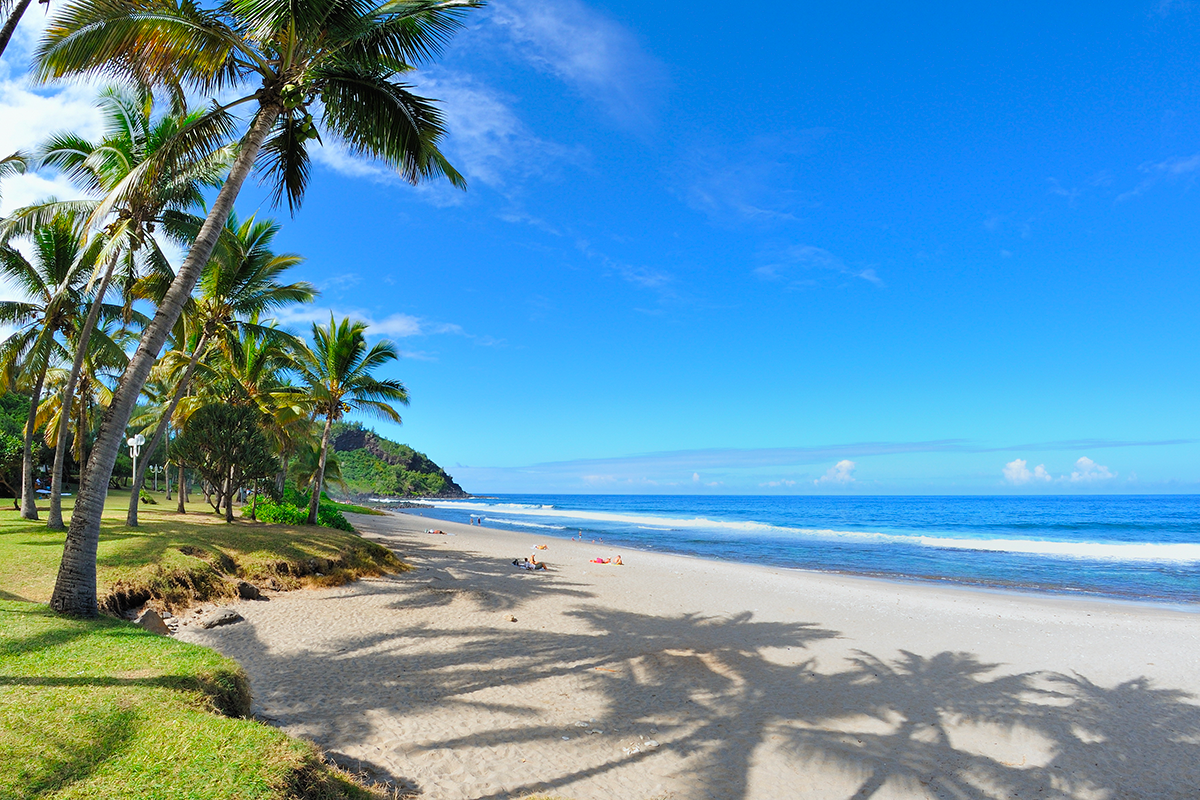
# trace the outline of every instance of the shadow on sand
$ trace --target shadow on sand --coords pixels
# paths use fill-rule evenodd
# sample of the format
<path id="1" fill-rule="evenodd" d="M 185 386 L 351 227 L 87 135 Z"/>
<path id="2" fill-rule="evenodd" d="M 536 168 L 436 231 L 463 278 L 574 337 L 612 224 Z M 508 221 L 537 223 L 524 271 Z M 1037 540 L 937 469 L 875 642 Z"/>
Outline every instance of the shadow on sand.
<path id="1" fill-rule="evenodd" d="M 467 696 L 483 688 L 506 687 L 516 699 L 545 679 L 568 673 L 581 674 L 611 712 L 593 724 L 606 731 L 639 724 L 657 729 L 664 747 L 611 759 L 510 791 L 484 795 L 479 800 L 496 800 L 534 791 L 553 792 L 639 760 L 648 766 L 667 750 L 688 758 L 690 791 L 678 797 L 748 798 L 754 752 L 764 746 L 786 750 L 799 766 L 798 777 L 818 770 L 840 776 L 841 797 L 861 799 L 898 794 L 966 800 L 1000 798 L 1070 798 L 1074 800 L 1194 800 L 1200 796 L 1200 708 L 1187 693 L 1154 686 L 1145 678 L 1110 687 L 1095 685 L 1086 676 L 1049 673 L 1008 674 L 968 652 L 902 653 L 893 658 L 861 651 L 835 671 L 810 659 L 779 664 L 778 650 L 801 650 L 839 633 L 808 622 L 758 622 L 748 613 L 733 617 L 657 616 L 589 606 L 587 590 L 552 573 L 514 580 L 509 566 L 480 557 L 453 564 L 444 551 L 422 552 L 408 540 L 399 550 L 438 565 L 431 570 L 355 585 L 351 593 L 388 593 L 395 609 L 435 607 L 465 598 L 485 609 L 517 609 L 533 598 L 551 596 L 579 604 L 571 613 L 585 631 L 577 634 L 489 627 L 444 629 L 432 623 L 384 634 L 339 639 L 336 657 L 339 684 L 350 689 L 338 697 L 337 736 L 372 740 L 371 711 L 414 712 L 478 701 Z M 524 722 L 425 744 L 429 747 L 506 745 L 560 739 L 562 728 L 545 724 L 535 710 L 516 700 L 500 709 Z M 334 669 L 330 654 L 272 656 L 247 632 L 256 672 Z M 426 638 L 457 642 L 434 655 L 412 644 Z M 412 691 L 404 678 L 416 671 L 437 676 Z M 805 796 L 799 787 L 778 787 L 777 797 Z M 321 723 L 305 722 L 306 735 L 322 739 Z"/>

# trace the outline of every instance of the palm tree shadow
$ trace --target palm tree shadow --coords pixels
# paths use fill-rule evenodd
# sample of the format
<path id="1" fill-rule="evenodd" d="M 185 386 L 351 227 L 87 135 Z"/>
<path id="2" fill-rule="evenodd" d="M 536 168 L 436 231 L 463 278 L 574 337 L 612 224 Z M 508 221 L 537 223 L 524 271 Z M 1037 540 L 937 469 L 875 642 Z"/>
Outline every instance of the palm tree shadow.
<path id="1" fill-rule="evenodd" d="M 270 702 L 285 710 L 278 722 L 299 725 L 320 744 L 375 741 L 383 717 L 393 736 L 405 718 L 468 704 L 498 721 L 488 728 L 427 739 L 419 749 L 445 751 L 554 743 L 565 731 L 530 704 L 502 699 L 536 696 L 547 681 L 563 679 L 597 699 L 594 727 L 612 736 L 649 730 L 662 746 L 595 759 L 476 800 L 495 800 L 524 792 L 571 793 L 573 786 L 637 763 L 644 774 L 660 774 L 698 796 L 761 797 L 753 766 L 762 749 L 775 749 L 794 772 L 794 784 L 779 788 L 798 796 L 810 790 L 863 799 L 901 793 L 972 800 L 988 798 L 1200 798 L 1200 709 L 1187 693 L 1152 687 L 1146 678 L 1105 689 L 1082 677 L 1050 673 L 1013 674 L 970 653 L 901 653 L 889 658 L 857 650 L 843 663 L 821 663 L 806 651 L 841 634 L 813 623 L 762 621 L 753 616 L 653 615 L 585 605 L 566 614 L 579 623 L 568 633 L 505 624 L 486 613 L 472 626 L 441 624 L 438 613 L 459 603 L 472 603 L 477 610 L 516 609 L 531 599 L 556 593 L 568 601 L 589 597 L 588 591 L 553 576 L 509 574 L 508 565 L 469 555 L 456 563 L 430 552 L 430 569 L 355 585 L 352 594 L 386 594 L 386 607 L 397 612 L 435 610 L 373 634 L 339 637 L 330 651 L 272 656 L 247 625 L 235 656 L 252 665 L 251 680 L 269 679 Z M 324 715 L 293 684 L 292 675 L 327 674 L 340 687 L 336 715 Z M 669 775 L 656 772 L 681 759 L 685 771 Z M 377 774 L 393 770 L 382 756 L 371 764 Z"/>

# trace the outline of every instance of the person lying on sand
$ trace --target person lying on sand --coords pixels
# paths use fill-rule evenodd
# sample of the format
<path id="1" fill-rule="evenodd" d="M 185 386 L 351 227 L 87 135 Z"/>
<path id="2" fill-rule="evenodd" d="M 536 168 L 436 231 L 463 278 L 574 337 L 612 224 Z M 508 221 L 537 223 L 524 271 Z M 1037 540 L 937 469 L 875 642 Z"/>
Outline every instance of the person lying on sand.
<path id="1" fill-rule="evenodd" d="M 444 535 L 446 533 L 439 529 L 426 529 L 426 534 L 440 534 Z"/>
<path id="2" fill-rule="evenodd" d="M 549 570 L 544 562 L 536 562 L 536 557 L 532 562 L 527 559 L 514 559 L 512 563 L 516 567 L 529 570 Z"/>
<path id="3" fill-rule="evenodd" d="M 620 555 L 619 555 L 609 559 L 607 559 L 598 557 L 591 560 L 591 563 L 620 565 L 624 565 Z"/>

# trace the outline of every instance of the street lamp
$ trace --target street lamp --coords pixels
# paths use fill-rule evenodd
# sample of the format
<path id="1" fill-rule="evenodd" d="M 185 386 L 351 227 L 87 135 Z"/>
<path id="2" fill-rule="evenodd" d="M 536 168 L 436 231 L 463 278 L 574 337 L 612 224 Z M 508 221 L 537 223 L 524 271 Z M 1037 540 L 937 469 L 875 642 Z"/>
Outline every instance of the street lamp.
<path id="1" fill-rule="evenodd" d="M 141 448 L 145 443 L 145 438 L 142 434 L 138 434 L 128 438 L 127 441 L 132 461 L 132 472 L 135 479 L 137 471 L 137 458 L 140 453 Z"/>

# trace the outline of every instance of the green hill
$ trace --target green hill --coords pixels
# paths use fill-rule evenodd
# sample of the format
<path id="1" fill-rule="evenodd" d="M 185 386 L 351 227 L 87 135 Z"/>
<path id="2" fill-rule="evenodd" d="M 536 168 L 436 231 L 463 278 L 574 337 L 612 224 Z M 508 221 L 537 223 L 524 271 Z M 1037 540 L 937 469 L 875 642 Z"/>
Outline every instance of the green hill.
<path id="1" fill-rule="evenodd" d="M 372 497 L 417 497 L 462 498 L 469 497 L 444 470 L 425 455 L 405 445 L 388 440 L 357 423 L 340 423 L 334 426 L 332 444 L 348 491 L 357 499 Z"/>

